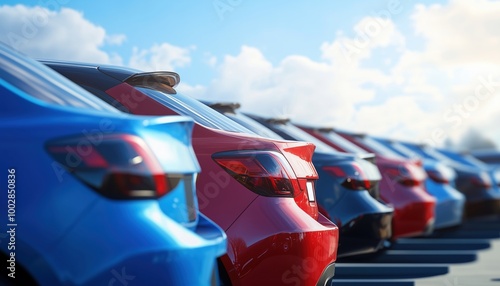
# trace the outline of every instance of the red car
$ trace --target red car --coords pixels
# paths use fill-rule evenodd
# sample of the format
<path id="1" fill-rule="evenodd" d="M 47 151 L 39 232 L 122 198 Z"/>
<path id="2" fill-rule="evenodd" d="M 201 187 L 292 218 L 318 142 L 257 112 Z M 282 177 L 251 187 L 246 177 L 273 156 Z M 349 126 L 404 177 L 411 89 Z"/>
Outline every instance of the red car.
<path id="1" fill-rule="evenodd" d="M 380 182 L 380 196 L 383 201 L 394 207 L 393 228 L 393 239 L 430 234 L 433 230 L 436 199 L 427 192 L 425 188 L 426 173 L 422 167 L 420 162 L 400 158 L 383 156 L 378 150 L 372 148 L 363 142 L 363 136 L 341 132 L 328 128 L 321 128 L 317 129 L 309 127 L 299 126 L 304 130 L 329 145 L 340 151 L 353 153 L 366 152 L 375 153 L 377 157 L 375 161 L 382 175 L 382 179 Z"/>
<path id="2" fill-rule="evenodd" d="M 314 189 L 317 173 L 311 161 L 315 146 L 307 143 L 266 139 L 246 133 L 252 133 L 216 111 L 196 100 L 176 93 L 174 87 L 179 81 L 178 74 L 167 72 L 141 73 L 135 70 L 117 67 L 102 67 L 89 65 L 54 62 L 44 63 L 122 111 L 140 115 L 184 115 L 192 117 L 196 123 L 193 132 L 193 147 L 202 169 L 197 181 L 197 193 L 200 210 L 225 230 L 228 237 L 228 252 L 219 261 L 220 276 L 224 284 L 245 285 L 325 285 L 334 274 L 334 263 L 336 259 L 339 234 L 336 226 L 318 212 Z M 176 150 L 165 150 L 166 155 Z"/>

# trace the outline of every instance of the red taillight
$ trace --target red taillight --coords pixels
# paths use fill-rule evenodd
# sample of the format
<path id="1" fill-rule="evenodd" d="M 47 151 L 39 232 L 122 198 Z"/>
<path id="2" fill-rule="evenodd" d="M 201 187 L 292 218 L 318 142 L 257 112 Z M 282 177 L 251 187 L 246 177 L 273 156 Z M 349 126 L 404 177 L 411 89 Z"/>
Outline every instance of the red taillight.
<path id="1" fill-rule="evenodd" d="M 445 175 L 438 171 L 428 170 L 427 169 L 427 174 L 434 182 L 444 184 L 448 184 L 449 182 L 448 178 L 445 177 Z"/>
<path id="2" fill-rule="evenodd" d="M 103 135 L 101 140 L 92 144 L 86 137 L 76 137 L 53 140 L 47 143 L 46 147 L 51 156 L 68 171 L 104 196 L 115 199 L 143 198 L 147 199 L 161 197 L 170 191 L 180 181 L 176 179 L 169 179 L 145 142 L 140 137 L 124 134 L 116 134 L 114 135 Z"/>
<path id="3" fill-rule="evenodd" d="M 425 171 L 421 167 L 413 165 L 402 165 L 395 168 L 391 167 L 384 170 L 387 175 L 393 180 L 405 186 L 419 186 L 425 180 L 426 176 Z"/>
<path id="4" fill-rule="evenodd" d="M 341 179 L 342 179 L 342 186 L 352 190 L 369 190 L 371 187 L 370 181 L 365 177 L 365 175 L 358 164 L 354 163 L 350 163 L 337 166 L 324 166 L 322 169 L 327 172 Z"/>
<path id="5" fill-rule="evenodd" d="M 475 185 L 479 187 L 485 188 L 489 188 L 492 186 L 492 182 L 488 173 L 482 172 L 484 173 L 481 173 L 477 176 L 475 176 L 471 178 L 471 182 Z"/>
<path id="6" fill-rule="evenodd" d="M 422 159 L 417 159 L 412 161 L 415 165 L 419 167 L 423 167 L 423 163 Z"/>
<path id="7" fill-rule="evenodd" d="M 404 179 L 399 179 L 398 182 L 403 185 L 406 186 L 410 187 L 413 186 L 419 186 L 421 183 L 422 182 L 417 180 L 411 179 L 406 178 Z"/>
<path id="8" fill-rule="evenodd" d="M 274 197 L 294 197 L 294 184 L 297 185 L 294 174 L 285 158 L 279 153 L 272 151 L 235 151 L 216 153 L 211 157 L 234 178 L 248 189 L 260 195 Z"/>

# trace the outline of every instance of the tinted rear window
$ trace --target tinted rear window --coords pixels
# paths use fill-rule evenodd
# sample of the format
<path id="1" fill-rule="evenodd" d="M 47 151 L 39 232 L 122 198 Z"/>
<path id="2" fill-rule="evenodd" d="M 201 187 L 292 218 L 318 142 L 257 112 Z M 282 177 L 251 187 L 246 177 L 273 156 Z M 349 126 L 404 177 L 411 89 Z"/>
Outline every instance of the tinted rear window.
<path id="1" fill-rule="evenodd" d="M 397 142 L 395 142 L 391 145 L 394 150 L 403 156 L 407 158 L 421 158 L 423 157 L 429 159 L 433 159 L 433 158 L 429 156 L 425 156 L 422 152 L 418 152 L 409 148 L 408 147 Z"/>
<path id="2" fill-rule="evenodd" d="M 341 148 L 345 150 L 350 153 L 360 154 L 364 154 L 368 153 L 367 151 L 358 146 L 341 136 L 336 133 L 332 132 L 323 132 L 325 133 L 320 133 L 328 139 L 333 143 L 337 145 Z"/>
<path id="3" fill-rule="evenodd" d="M 475 158 L 470 155 L 466 154 L 461 154 L 453 152 L 451 152 L 443 150 L 435 150 L 438 152 L 456 161 L 470 166 L 482 168 L 487 168 L 487 165 Z"/>
<path id="4" fill-rule="evenodd" d="M 139 87 L 134 87 L 142 92 L 173 110 L 179 114 L 191 117 L 196 122 L 204 126 L 216 129 L 227 131 L 253 134 L 255 133 L 228 118 L 216 111 L 195 99 L 181 94 L 170 94 L 149 88 Z"/>
<path id="5" fill-rule="evenodd" d="M 361 138 L 357 138 L 355 139 L 359 141 L 364 144 L 365 144 L 370 148 L 374 150 L 375 152 L 384 156 L 400 159 L 404 158 L 404 157 L 392 150 L 385 146 L 381 143 L 374 139 L 370 137 L 365 137 Z"/>
<path id="6" fill-rule="evenodd" d="M 441 159 L 437 157 L 430 154 L 424 150 L 425 148 L 426 147 L 421 147 L 411 144 L 403 143 L 402 146 L 406 147 L 412 151 L 416 152 L 417 153 L 427 159 L 438 160 L 438 161 L 441 160 Z"/>
<path id="7" fill-rule="evenodd" d="M 338 151 L 326 144 L 320 140 L 299 128 L 290 123 L 285 124 L 272 124 L 273 128 L 287 134 L 295 140 L 298 141 L 303 141 L 313 143 L 316 147 L 315 151 L 322 153 L 339 153 Z"/>
<path id="8" fill-rule="evenodd" d="M 118 112 L 107 104 L 97 99 L 81 88 L 53 70 L 38 62 L 23 56 L 0 44 L 0 74 L 2 79 L 26 94 L 36 99 L 49 104 L 62 106 L 66 106 L 113 112 Z"/>
<path id="9" fill-rule="evenodd" d="M 235 113 L 224 113 L 227 117 L 235 121 L 241 125 L 249 129 L 259 135 L 263 137 L 268 138 L 280 140 L 284 139 L 279 135 L 270 129 L 254 120 L 245 115 L 241 113 L 233 114 Z"/>

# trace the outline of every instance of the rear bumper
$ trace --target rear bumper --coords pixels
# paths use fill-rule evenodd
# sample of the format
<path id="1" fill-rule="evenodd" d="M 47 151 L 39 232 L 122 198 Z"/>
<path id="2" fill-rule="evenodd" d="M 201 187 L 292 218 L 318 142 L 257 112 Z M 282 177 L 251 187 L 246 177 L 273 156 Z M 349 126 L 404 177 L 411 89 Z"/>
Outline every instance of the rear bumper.
<path id="1" fill-rule="evenodd" d="M 147 201 L 126 203 L 102 199 L 65 235 L 63 240 L 51 249 L 44 256 L 51 269 L 56 269 L 52 277 L 44 270 L 42 276 L 35 276 L 41 285 L 118 285 L 120 281 L 140 285 L 206 285 L 210 283 L 217 258 L 225 253 L 227 242 L 224 232 L 216 225 L 199 213 L 199 223 L 193 231 L 182 226 L 163 214 L 156 201 Z"/>
<path id="2" fill-rule="evenodd" d="M 400 208 L 396 208 L 393 221 L 393 239 L 431 234 L 434 228 L 435 220 L 435 201 L 429 202 L 420 202 L 412 203 Z"/>
<path id="3" fill-rule="evenodd" d="M 489 215 L 500 214 L 500 198 L 496 199 L 493 199 L 474 201 L 471 202 L 469 201 L 466 202 L 465 211 L 465 216 L 468 217 L 486 216 Z"/>
<path id="4" fill-rule="evenodd" d="M 383 180 L 387 186 L 381 186 L 381 195 L 382 199 L 394 208 L 393 225 L 393 240 L 399 238 L 417 236 L 428 234 L 433 231 L 435 220 L 435 215 L 436 199 L 427 192 L 424 186 L 407 186 L 397 183 L 391 185 L 387 185 L 387 180 Z"/>
<path id="5" fill-rule="evenodd" d="M 379 249 L 383 248 L 384 242 L 392 237 L 392 212 L 388 213 L 383 213 L 363 215 L 353 220 L 340 228 L 340 235 L 338 256 L 342 257 L 363 254 L 379 251 Z"/>
<path id="6" fill-rule="evenodd" d="M 465 196 L 457 190 L 448 184 L 437 183 L 427 178 L 426 183 L 427 191 L 436 198 L 435 219 L 435 229 L 445 228 L 455 226 L 461 224 L 464 213 L 465 201 Z"/>
<path id="7" fill-rule="evenodd" d="M 366 191 L 356 191 L 344 189 L 344 193 L 337 203 L 327 209 L 329 218 L 339 226 L 340 233 L 340 237 L 338 253 L 339 257 L 375 252 L 382 246 L 384 241 L 390 239 L 392 235 L 392 227 L 391 222 L 394 209 L 376 200 Z M 328 201 L 325 199 L 326 206 Z"/>
<path id="8" fill-rule="evenodd" d="M 435 217 L 435 229 L 438 229 L 450 227 L 458 225 L 462 223 L 463 215 L 464 217 L 465 199 L 461 200 L 455 199 L 457 200 L 450 200 L 438 202 L 436 206 Z"/>
<path id="9" fill-rule="evenodd" d="M 333 271 L 327 270 L 336 259 L 339 235 L 338 228 L 330 221 L 321 215 L 315 220 L 299 208 L 292 198 L 278 198 L 258 197 L 245 211 L 226 232 L 228 236 L 228 254 L 221 259 L 233 285 L 281 285 L 291 283 L 298 285 L 316 285 L 321 279 L 330 279 L 329 275 L 333 275 Z"/>
<path id="10" fill-rule="evenodd" d="M 321 275 L 319 281 L 315 284 L 318 286 L 325 286 L 330 285 L 330 283 L 335 273 L 335 263 L 331 263 L 333 264 L 328 265 L 325 269 Z"/>

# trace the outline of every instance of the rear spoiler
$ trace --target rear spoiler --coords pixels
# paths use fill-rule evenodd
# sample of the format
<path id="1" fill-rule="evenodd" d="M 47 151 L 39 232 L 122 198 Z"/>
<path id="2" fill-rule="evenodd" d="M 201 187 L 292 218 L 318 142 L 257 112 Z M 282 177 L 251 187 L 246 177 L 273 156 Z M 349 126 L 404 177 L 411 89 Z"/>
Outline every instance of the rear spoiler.
<path id="1" fill-rule="evenodd" d="M 321 133 L 328 133 L 336 131 L 336 129 L 332 127 L 322 127 L 318 128 L 314 128 L 312 129 Z"/>
<path id="2" fill-rule="evenodd" d="M 361 159 L 365 160 L 374 164 L 376 163 L 376 154 L 372 153 L 360 153 L 362 154 L 357 154 Z"/>
<path id="3" fill-rule="evenodd" d="M 324 132 L 328 132 L 335 131 L 336 133 L 343 134 L 348 136 L 360 138 L 363 138 L 369 135 L 365 133 L 357 133 L 345 131 L 334 128 L 322 128 L 317 130 L 324 130 Z"/>
<path id="4" fill-rule="evenodd" d="M 242 106 L 238 103 L 234 102 L 218 102 L 214 103 L 206 103 L 206 105 L 223 113 L 226 112 L 236 113 L 234 112 Z"/>
<path id="5" fill-rule="evenodd" d="M 137 73 L 130 76 L 123 81 L 133 86 L 141 86 L 148 87 L 155 84 L 158 84 L 166 88 L 169 93 L 175 94 L 176 92 L 174 88 L 180 83 L 180 77 L 177 73 L 173 72 L 163 71 L 154 71 L 156 72 L 151 72 Z"/>
<path id="6" fill-rule="evenodd" d="M 280 124 L 284 125 L 290 122 L 291 120 L 288 118 L 268 118 L 270 119 L 265 119 L 266 122 L 273 124 Z"/>
<path id="7" fill-rule="evenodd" d="M 363 138 L 367 136 L 367 134 L 365 133 L 346 133 L 346 134 L 351 136 L 354 137 L 359 138 Z"/>

